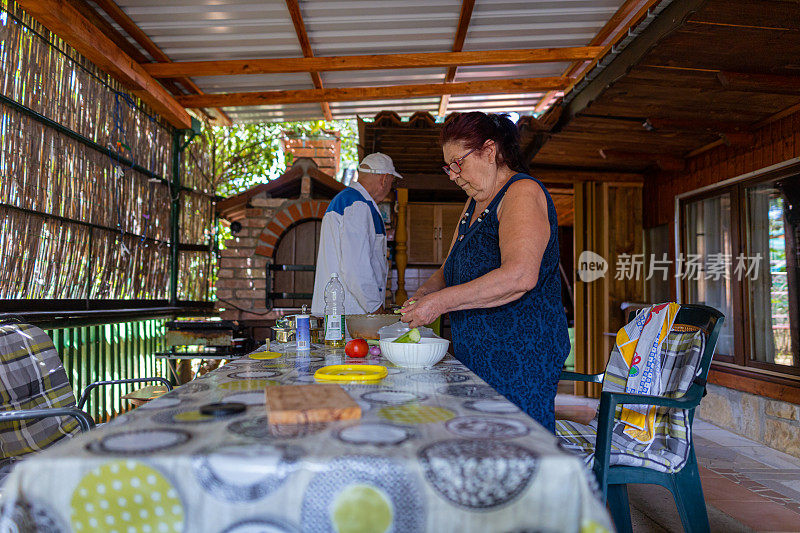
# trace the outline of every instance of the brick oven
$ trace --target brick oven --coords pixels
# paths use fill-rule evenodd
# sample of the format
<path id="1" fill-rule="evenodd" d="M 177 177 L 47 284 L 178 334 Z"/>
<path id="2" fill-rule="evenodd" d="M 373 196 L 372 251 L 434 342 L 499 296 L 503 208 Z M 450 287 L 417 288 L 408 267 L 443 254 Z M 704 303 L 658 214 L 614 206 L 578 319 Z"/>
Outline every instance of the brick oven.
<path id="1" fill-rule="evenodd" d="M 321 171 L 313 158 L 299 157 L 289 169 L 279 178 L 219 202 L 216 209 L 220 217 L 230 222 L 233 238 L 226 242 L 226 249 L 220 252 L 220 266 L 217 283 L 217 308 L 222 319 L 260 322 L 273 320 L 281 314 L 311 302 L 310 294 L 313 290 L 314 270 L 319 239 L 319 227 L 330 200 L 345 187 L 329 175 Z"/>

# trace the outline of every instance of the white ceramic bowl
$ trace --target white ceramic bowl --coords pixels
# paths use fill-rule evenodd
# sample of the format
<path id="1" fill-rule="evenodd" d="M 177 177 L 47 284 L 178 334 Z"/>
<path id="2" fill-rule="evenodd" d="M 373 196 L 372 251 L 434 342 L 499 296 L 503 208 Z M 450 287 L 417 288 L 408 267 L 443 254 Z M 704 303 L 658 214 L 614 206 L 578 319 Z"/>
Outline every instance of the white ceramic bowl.
<path id="1" fill-rule="evenodd" d="M 435 338 L 427 338 L 423 337 L 419 343 L 393 343 L 394 338 L 390 339 L 382 339 L 379 343 L 382 355 L 398 366 L 408 368 L 421 368 L 430 367 L 436 364 L 446 355 L 449 341 L 445 339 Z"/>

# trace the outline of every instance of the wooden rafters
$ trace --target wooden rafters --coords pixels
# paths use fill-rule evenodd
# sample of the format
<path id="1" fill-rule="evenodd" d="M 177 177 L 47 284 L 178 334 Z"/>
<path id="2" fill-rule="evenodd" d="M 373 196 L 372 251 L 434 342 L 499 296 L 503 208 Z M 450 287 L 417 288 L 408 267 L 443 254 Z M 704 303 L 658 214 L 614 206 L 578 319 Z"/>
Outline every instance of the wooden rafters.
<path id="1" fill-rule="evenodd" d="M 532 163 L 568 167 L 641 171 L 648 178 L 672 182 L 664 188 L 669 199 L 671 194 L 770 165 L 796 156 L 797 146 L 790 134 L 798 128 L 796 115 L 800 110 L 800 72 L 795 68 L 800 46 L 797 35 L 780 33 L 798 13 L 797 2 L 769 2 L 770 9 L 764 10 L 762 3 L 749 0 L 695 2 L 688 0 L 669 4 L 656 18 L 648 17 L 647 26 L 635 28 L 638 35 L 616 54 L 603 60 L 605 68 L 592 72 L 593 80 L 581 84 L 581 89 L 569 95 L 563 113 L 581 109 L 560 133 L 553 134 Z M 649 217 L 647 224 L 664 223 L 672 204 L 651 198 L 662 209 L 657 217 Z M 663 167 L 680 169 L 684 159 L 686 168 L 671 176 Z M 645 52 L 638 61 L 627 52 Z M 692 10 L 676 10 L 681 4 L 693 6 Z M 660 26 L 662 38 L 651 34 Z M 606 159 L 599 156 L 598 149 L 603 147 Z M 584 105 L 573 107 L 575 100 L 582 100 Z"/>
<path id="2" fill-rule="evenodd" d="M 551 168 L 542 166 L 531 166 L 531 174 L 544 182 L 561 184 L 572 183 L 577 183 L 585 181 L 619 182 L 632 183 L 643 183 L 643 177 L 640 173 L 626 172 L 602 171 L 581 170 L 576 168 L 566 169 Z"/>
<path id="3" fill-rule="evenodd" d="M 628 72 L 633 65 L 637 65 L 653 46 L 681 26 L 687 17 L 702 7 L 706 0 L 683 0 L 685 1 L 671 3 L 626 47 L 619 52 L 584 88 L 573 95 L 553 129 L 556 133 L 561 131 L 574 117 L 588 107 L 594 100 Z M 649 0 L 630 20 L 632 25 L 642 18 L 656 0 Z M 607 53 L 607 51 L 591 62 L 583 72 L 588 74 Z M 573 79 L 572 83 L 567 92 L 576 85 L 577 79 Z M 613 40 L 606 48 L 610 52 L 613 45 Z"/>
<path id="4" fill-rule="evenodd" d="M 626 21 L 614 34 L 612 38 L 606 43 L 604 49 L 595 59 L 590 61 L 581 71 L 580 64 L 575 72 L 576 75 L 573 81 L 571 88 L 580 81 L 581 77 L 578 70 L 583 74 L 590 72 L 602 58 L 612 51 L 613 46 L 622 39 L 635 24 L 647 15 L 648 11 L 662 0 L 632 0 L 631 13 L 626 14 Z M 691 8 L 686 8 L 689 11 L 697 6 L 700 2 L 691 2 Z"/>
<path id="5" fill-rule="evenodd" d="M 758 73 L 732 72 L 721 71 L 717 75 L 718 80 L 726 90 L 748 92 L 758 92 L 763 93 L 796 95 L 800 94 L 800 76 L 792 76 Z"/>
<path id="6" fill-rule="evenodd" d="M 627 31 L 631 23 L 640 18 L 641 13 L 660 0 L 626 0 L 589 43 L 590 46 L 601 46 L 601 51 L 606 52 L 606 47 L 618 41 L 622 34 Z M 556 91 L 550 91 L 544 95 L 534 109 L 537 114 L 543 112 L 556 96 Z M 576 61 L 566 69 L 563 75 L 569 77 L 577 76 L 582 67 L 587 66 L 584 61 Z"/>
<path id="7" fill-rule="evenodd" d="M 660 118 L 649 118 L 644 125 L 648 125 L 656 132 L 672 131 L 696 133 L 706 133 L 718 135 L 722 143 L 729 146 L 747 146 L 753 143 L 754 138 L 751 132 L 751 125 L 746 123 L 714 120 L 695 120 Z"/>
<path id="8" fill-rule="evenodd" d="M 681 171 L 685 169 L 685 159 L 667 154 L 656 153 L 634 152 L 628 151 L 600 149 L 598 152 L 603 159 L 620 162 L 639 163 L 647 166 L 655 164 L 660 169 L 666 171 Z"/>
<path id="9" fill-rule="evenodd" d="M 107 36 L 72 5 L 60 0 L 17 0 L 18 4 L 29 14 L 75 49 L 93 63 L 116 79 L 171 124 L 178 128 L 185 129 L 191 127 L 191 118 L 184 108 L 174 99 L 164 87 L 143 70 L 141 66 L 122 50 Z"/>
<path id="10" fill-rule="evenodd" d="M 560 77 L 493 80 L 444 84 L 422 84 L 370 87 L 299 90 L 197 95 L 189 95 L 178 97 L 178 101 L 188 108 L 267 105 L 343 101 L 358 101 L 391 98 L 407 98 L 423 96 L 438 96 L 446 94 L 506 94 L 555 89 L 562 89 L 568 85 L 570 79 Z"/>
<path id="11" fill-rule="evenodd" d="M 502 64 L 557 62 L 593 59 L 603 48 L 598 46 L 581 47 L 543 48 L 515 50 L 499 50 L 472 52 L 417 53 L 298 58 L 279 58 L 244 60 L 210 61 L 194 61 L 163 63 L 146 63 L 141 66 L 155 78 L 173 78 L 181 76 L 208 76 L 339 71 L 445 67 Z"/>
<path id="12" fill-rule="evenodd" d="M 458 25 L 457 27 L 452 52 L 461 52 L 465 41 L 467 32 L 471 19 L 472 12 L 475 4 L 475 0 L 463 0 L 460 13 Z M 444 116 L 447 110 L 450 94 L 443 94 L 441 98 L 438 112 L 439 116 Z M 454 81 L 457 70 L 457 66 L 449 66 L 444 82 L 448 84 Z"/>
<path id="13" fill-rule="evenodd" d="M 304 57 L 313 59 L 314 55 L 302 16 L 299 5 L 298 0 L 285 0 L 303 53 Z M 324 90 L 321 78 L 317 71 L 310 72 L 313 84 L 316 90 Z M 330 107 L 327 101 L 319 101 L 325 120 L 332 120 L 332 115 Z"/>
<path id="14" fill-rule="evenodd" d="M 143 32 L 133 20 L 112 0 L 94 0 L 94 2 L 155 60 L 163 64 L 170 64 L 172 61 L 150 38 L 147 34 Z M 188 76 L 174 76 L 175 80 L 185 87 L 188 90 L 200 95 L 205 94 Z M 232 122 L 225 112 L 220 109 L 215 109 L 214 113 L 223 125 L 231 125 Z M 173 90 L 178 88 L 173 86 Z"/>
<path id="15" fill-rule="evenodd" d="M 751 129 L 751 125 L 743 122 L 738 122 L 704 119 L 683 119 L 655 117 L 650 117 L 645 121 L 656 131 L 664 130 L 669 131 L 700 132 L 717 133 L 717 134 L 746 132 Z"/>
<path id="16" fill-rule="evenodd" d="M 87 19 L 96 26 L 118 46 L 122 50 L 132 58 L 141 64 L 150 60 L 124 36 L 105 19 L 94 10 L 87 2 L 87 0 L 68 0 L 68 3 L 74 7 Z"/>
<path id="17" fill-rule="evenodd" d="M 66 0 L 94 25 L 96 26 L 121 49 L 132 58 L 141 64 L 149 62 L 149 58 L 145 55 L 91 6 L 84 0 Z M 181 94 L 184 92 L 171 80 L 162 80 L 161 84 L 165 86 L 172 94 Z"/>

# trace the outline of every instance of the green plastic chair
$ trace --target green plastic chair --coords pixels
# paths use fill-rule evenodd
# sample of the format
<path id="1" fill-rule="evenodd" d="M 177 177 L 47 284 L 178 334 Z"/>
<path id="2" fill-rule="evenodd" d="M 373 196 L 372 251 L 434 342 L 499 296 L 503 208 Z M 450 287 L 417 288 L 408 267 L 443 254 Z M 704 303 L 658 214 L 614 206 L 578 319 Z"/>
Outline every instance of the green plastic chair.
<path id="1" fill-rule="evenodd" d="M 74 393 L 57 351 L 50 337 L 40 328 L 28 324 L 9 321 L 0 321 L 0 482 L 10 470 L 14 463 L 29 454 L 40 451 L 60 440 L 95 428 L 95 421 L 83 409 L 92 390 L 101 386 L 132 383 L 161 382 L 169 391 L 173 387 L 166 379 L 159 377 L 99 381 L 88 385 L 76 405 Z"/>
<path id="2" fill-rule="evenodd" d="M 678 509 L 684 529 L 688 532 L 708 532 L 710 528 L 691 433 L 694 411 L 706 393 L 706 382 L 715 347 L 725 316 L 715 309 L 706 305 L 682 305 L 674 324 L 694 326 L 706 332 L 706 340 L 698 372 L 687 392 L 680 399 L 605 391 L 601 393 L 593 467 L 603 498 L 607 503 L 617 531 L 621 533 L 632 532 L 631 517 L 627 489 L 627 483 L 662 485 L 672 493 Z M 636 405 L 650 405 L 687 410 L 690 441 L 688 460 L 679 471 L 672 473 L 662 472 L 648 468 L 617 465 L 610 465 L 611 443 L 615 412 L 618 405 Z M 604 373 L 590 375 L 564 371 L 560 374 L 562 380 L 602 383 Z M 635 311 L 629 315 L 629 321 L 635 317 Z"/>

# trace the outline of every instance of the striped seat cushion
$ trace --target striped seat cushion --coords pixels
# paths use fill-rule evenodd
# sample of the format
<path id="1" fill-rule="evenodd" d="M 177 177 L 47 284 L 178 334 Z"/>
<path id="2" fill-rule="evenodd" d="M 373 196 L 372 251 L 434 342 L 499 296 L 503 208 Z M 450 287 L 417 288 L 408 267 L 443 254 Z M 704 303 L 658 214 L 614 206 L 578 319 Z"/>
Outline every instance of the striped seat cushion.
<path id="1" fill-rule="evenodd" d="M 619 422 L 621 406 L 617 406 L 613 431 L 610 464 L 617 465 L 645 467 L 666 472 L 680 471 L 688 458 L 691 437 L 687 410 L 657 407 L 655 422 L 656 437 L 651 444 L 643 444 L 624 434 L 624 425 Z M 673 329 L 663 343 L 661 350 L 661 378 L 665 390 L 664 397 L 677 398 L 685 394 L 697 373 L 705 344 L 705 334 L 702 330 L 681 326 Z M 588 425 L 562 420 L 556 421 L 556 432 L 562 447 L 581 455 L 590 466 L 593 461 L 597 429 L 597 415 Z M 611 354 L 604 378 L 603 391 L 625 392 L 628 368 L 616 347 Z"/>
<path id="2" fill-rule="evenodd" d="M 11 324 L 0 326 L 0 398 L 3 410 L 37 409 L 60 407 L 72 407 L 76 405 L 72 389 L 57 352 L 50 337 L 36 326 Z M 79 427 L 75 419 L 68 417 L 51 417 L 47 419 L 0 422 L 0 461 L 38 451 L 63 438 L 77 432 Z"/>

